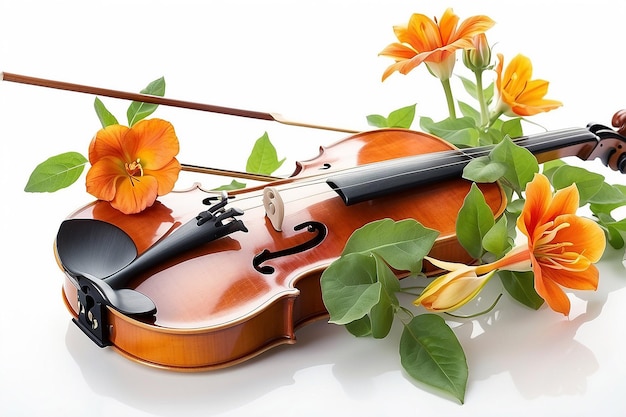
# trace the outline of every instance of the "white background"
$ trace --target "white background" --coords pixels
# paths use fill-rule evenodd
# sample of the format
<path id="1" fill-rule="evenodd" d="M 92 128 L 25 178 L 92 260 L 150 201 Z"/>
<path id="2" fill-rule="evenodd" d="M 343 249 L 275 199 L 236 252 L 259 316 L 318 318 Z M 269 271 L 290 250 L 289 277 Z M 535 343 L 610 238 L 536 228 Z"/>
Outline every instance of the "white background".
<path id="1" fill-rule="evenodd" d="M 573 294 L 573 311 L 568 320 L 544 307 L 535 313 L 503 298 L 495 311 L 455 329 L 468 357 L 470 373 L 465 405 L 430 392 L 409 379 L 401 369 L 398 353 L 399 327 L 386 340 L 356 339 L 340 327 L 320 322 L 299 330 L 297 345 L 279 347 L 237 367 L 211 372 L 186 375 L 151 369 L 124 359 L 110 349 L 99 350 L 71 322 L 61 298 L 62 275 L 54 261 L 52 243 L 59 224 L 68 213 L 92 200 L 84 190 L 83 181 L 55 194 L 27 194 L 22 190 L 33 167 L 51 155 L 73 150 L 86 154 L 88 142 L 100 125 L 92 108 L 93 96 L 3 82 L 0 86 L 2 258 L 4 267 L 0 287 L 0 414 L 34 416 L 122 415 L 137 416 L 392 415 L 570 416 L 621 415 L 626 411 L 626 361 L 624 357 L 626 298 L 626 275 L 621 262 L 623 251 L 608 250 L 600 264 L 601 280 L 598 292 Z M 591 121 L 608 124 L 614 112 L 625 107 L 623 19 L 626 3 L 610 0 L 580 1 L 420 1 L 380 0 L 250 1 L 80 1 L 2 0 L 0 11 L 0 71 L 137 92 L 150 81 L 165 75 L 168 97 L 281 114 L 290 119 L 367 130 L 365 116 L 417 103 L 417 113 L 438 119 L 446 116 L 441 86 L 421 67 L 407 76 L 395 74 L 382 84 L 380 77 L 390 61 L 376 54 L 394 40 L 392 25 L 405 23 L 413 11 L 439 17 L 450 5 L 461 18 L 486 13 L 498 23 L 487 35 L 508 61 L 519 52 L 533 59 L 536 77 L 551 81 L 548 97 L 562 101 L 565 107 L 533 119 L 549 129 L 584 126 Z M 182 144 L 180 161 L 242 170 L 253 141 L 267 131 L 281 155 L 288 158 L 282 173 L 289 176 L 296 161 L 316 157 L 319 146 L 331 144 L 345 135 L 187 110 L 161 107 L 155 115 L 173 122 Z M 123 121 L 127 102 L 103 98 L 106 105 Z M 614 183 L 625 180 L 595 161 L 584 165 L 605 175 Z"/>

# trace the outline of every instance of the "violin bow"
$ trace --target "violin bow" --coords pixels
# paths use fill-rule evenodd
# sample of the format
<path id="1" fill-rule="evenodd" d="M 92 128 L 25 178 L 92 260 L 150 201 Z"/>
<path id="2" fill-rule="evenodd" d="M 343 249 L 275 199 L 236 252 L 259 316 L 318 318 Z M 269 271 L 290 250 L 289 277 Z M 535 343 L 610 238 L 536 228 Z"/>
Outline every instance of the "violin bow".
<path id="1" fill-rule="evenodd" d="M 287 125 L 348 133 L 360 133 L 356 130 L 292 121 L 285 118 L 281 114 L 246 110 L 168 98 L 140 93 L 135 93 L 52 80 L 6 72 L 0 72 L 0 81 L 6 81 L 36 86 L 83 93 L 141 102 L 209 112 L 276 122 Z M 231 176 L 247 179 L 270 182 L 281 178 L 267 175 L 249 173 L 238 171 L 204 167 L 195 165 L 181 164 L 183 170 L 223 176 Z"/>

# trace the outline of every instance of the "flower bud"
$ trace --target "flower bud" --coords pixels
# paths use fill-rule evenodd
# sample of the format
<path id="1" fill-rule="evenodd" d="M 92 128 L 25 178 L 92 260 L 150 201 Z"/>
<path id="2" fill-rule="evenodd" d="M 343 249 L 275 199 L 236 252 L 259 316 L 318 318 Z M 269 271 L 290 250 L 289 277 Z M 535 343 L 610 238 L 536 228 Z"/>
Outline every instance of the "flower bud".
<path id="1" fill-rule="evenodd" d="M 485 33 L 477 34 L 473 39 L 473 47 L 465 50 L 463 54 L 463 62 L 469 69 L 475 72 L 478 71 L 482 71 L 488 68 L 491 62 L 491 49 L 488 44 Z"/>
<path id="2" fill-rule="evenodd" d="M 476 275 L 476 267 L 462 265 L 457 269 L 437 278 L 427 286 L 419 297 L 414 302 L 415 305 L 421 305 L 426 309 L 435 312 L 445 312 L 455 310 L 472 300 L 482 289 L 494 274 L 495 270 L 481 276 Z"/>

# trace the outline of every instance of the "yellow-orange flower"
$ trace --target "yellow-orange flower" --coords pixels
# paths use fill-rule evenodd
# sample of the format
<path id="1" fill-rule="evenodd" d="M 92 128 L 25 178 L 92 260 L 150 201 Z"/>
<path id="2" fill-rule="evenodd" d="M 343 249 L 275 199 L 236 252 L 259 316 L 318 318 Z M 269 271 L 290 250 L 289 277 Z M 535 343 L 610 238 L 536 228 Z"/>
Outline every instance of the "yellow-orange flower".
<path id="1" fill-rule="evenodd" d="M 531 269 L 528 247 L 518 246 L 506 254 L 503 258 L 492 263 L 475 266 L 471 266 L 460 263 L 447 262 L 428 257 L 424 258 L 440 269 L 452 271 L 435 279 L 428 285 L 414 302 L 415 305 L 421 305 L 428 310 L 436 312 L 445 312 L 455 310 L 469 302 L 478 294 L 491 278 L 496 270 L 501 269 L 516 271 L 526 271 Z"/>
<path id="2" fill-rule="evenodd" d="M 560 101 L 544 99 L 548 89 L 549 83 L 543 79 L 531 80 L 532 74 L 532 64 L 529 58 L 523 55 L 519 54 L 511 60 L 503 74 L 503 63 L 504 59 L 502 54 L 498 54 L 498 63 L 496 67 L 497 78 L 496 81 L 496 87 L 499 93 L 499 101 L 496 107 L 496 113 L 504 113 L 508 115 L 529 116 L 555 109 L 563 105 Z"/>
<path id="3" fill-rule="evenodd" d="M 100 200 L 109 201 L 113 207 L 126 214 L 137 213 L 152 205 L 158 196 L 169 193 L 173 188 L 181 168 L 180 164 L 175 157 L 179 151 L 179 143 L 173 127 L 169 122 L 159 119 L 141 120 L 130 128 L 120 125 L 111 125 L 99 130 L 89 145 L 89 159 L 91 167 L 86 176 L 86 187 L 88 192 Z"/>
<path id="4" fill-rule="evenodd" d="M 414 301 L 414 305 L 421 305 L 428 310 L 436 312 L 445 312 L 454 310 L 462 306 L 474 298 L 482 289 L 487 283 L 495 271 L 479 276 L 475 273 L 477 268 L 465 265 L 463 265 L 458 268 L 446 274 L 435 279 L 432 283 L 427 286 L 418 299 Z"/>
<path id="5" fill-rule="evenodd" d="M 554 310 L 568 316 L 570 309 L 570 301 L 561 287 L 585 290 L 596 290 L 598 283 L 598 270 L 593 264 L 601 258 L 606 245 L 606 241 L 603 230 L 592 220 L 575 215 L 579 205 L 579 194 L 575 184 L 558 191 L 553 196 L 548 179 L 544 175 L 539 174 L 526 186 L 526 202 L 517 223 L 518 229 L 527 236 L 530 253 L 536 291 L 548 304 Z"/>
<path id="6" fill-rule="evenodd" d="M 558 191 L 553 195 L 548 178 L 541 174 L 536 174 L 533 180 L 526 186 L 526 201 L 517 222 L 517 227 L 527 238 L 527 243 L 517 246 L 500 259 L 492 263 L 474 266 L 458 263 L 446 262 L 426 257 L 426 259 L 439 268 L 450 272 L 433 280 L 413 303 L 430 310 L 440 312 L 454 310 L 468 302 L 478 294 L 496 270 L 523 271 L 533 270 L 535 290 L 553 310 L 568 315 L 570 311 L 570 301 L 561 287 L 584 290 L 596 290 L 598 283 L 598 269 L 592 264 L 599 260 L 605 250 L 606 242 L 603 230 L 592 220 L 575 215 L 579 205 L 579 190 L 573 185 Z"/>
<path id="7" fill-rule="evenodd" d="M 438 22 L 422 14 L 412 14 L 407 26 L 394 26 L 394 32 L 399 42 L 393 43 L 384 48 L 379 55 L 393 58 L 396 62 L 387 68 L 382 77 L 383 81 L 396 70 L 405 75 L 424 61 L 431 72 L 441 80 L 446 80 L 451 77 L 455 62 L 455 52 L 459 49 L 471 48 L 473 37 L 491 28 L 496 22 L 484 15 L 473 16 L 465 20 L 459 25 L 459 18 L 449 7 Z"/>

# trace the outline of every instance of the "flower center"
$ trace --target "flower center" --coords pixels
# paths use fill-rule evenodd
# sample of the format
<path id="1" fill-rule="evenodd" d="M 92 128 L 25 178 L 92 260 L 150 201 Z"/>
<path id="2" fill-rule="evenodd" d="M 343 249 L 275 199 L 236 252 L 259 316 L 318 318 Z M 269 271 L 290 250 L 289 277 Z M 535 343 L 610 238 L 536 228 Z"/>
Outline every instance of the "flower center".
<path id="1" fill-rule="evenodd" d="M 131 178 L 139 176 L 139 177 L 143 176 L 143 169 L 139 157 L 137 160 L 130 163 L 125 163 L 125 168 L 127 173 Z"/>
<path id="2" fill-rule="evenodd" d="M 573 242 L 552 242 L 555 238 L 559 230 L 570 227 L 570 223 L 563 223 L 555 228 L 546 230 L 543 234 L 541 238 L 537 240 L 534 250 L 535 259 L 545 267 L 556 269 L 561 269 L 571 271 L 578 271 L 586 263 L 580 261 L 584 258 L 582 253 L 578 254 L 567 250 L 567 248 L 573 246 Z"/>

